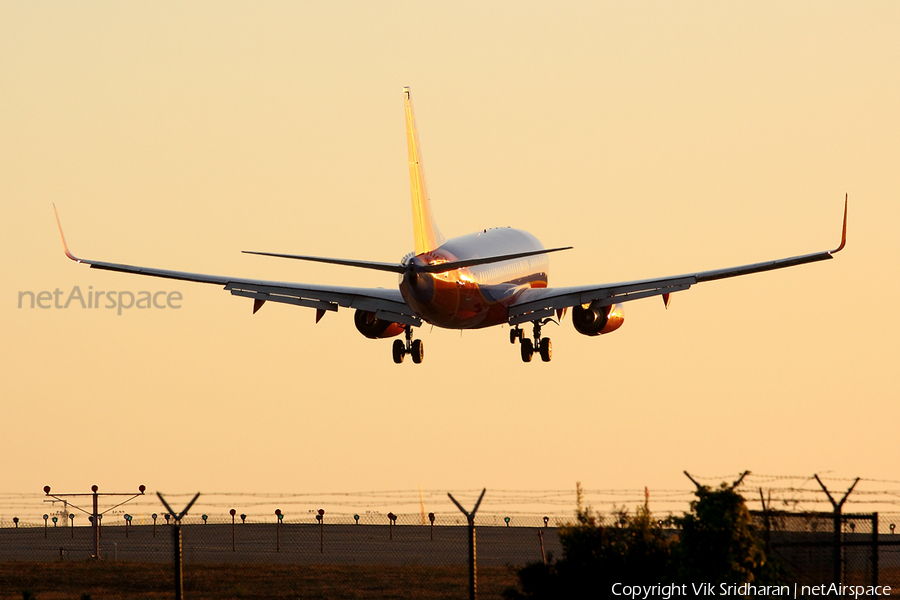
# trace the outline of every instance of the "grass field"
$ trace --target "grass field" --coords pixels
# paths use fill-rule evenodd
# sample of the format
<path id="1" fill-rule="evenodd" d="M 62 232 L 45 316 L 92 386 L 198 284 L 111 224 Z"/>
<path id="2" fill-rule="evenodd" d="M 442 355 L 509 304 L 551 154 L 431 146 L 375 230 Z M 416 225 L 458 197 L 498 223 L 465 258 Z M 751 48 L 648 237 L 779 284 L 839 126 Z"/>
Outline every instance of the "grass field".
<path id="1" fill-rule="evenodd" d="M 189 600 L 211 599 L 387 599 L 391 598 L 460 599 L 467 597 L 467 572 L 465 567 L 350 565 L 274 565 L 258 564 L 186 565 L 184 569 L 185 598 Z M 91 561 L 64 562 L 0 562 L 0 600 L 23 599 L 23 592 L 30 592 L 36 600 L 77 600 L 88 594 L 92 600 L 134 599 L 139 600 L 174 599 L 173 574 L 171 564 Z M 510 567 L 485 567 L 478 570 L 478 598 L 500 599 L 504 589 L 517 583 L 515 573 Z"/>

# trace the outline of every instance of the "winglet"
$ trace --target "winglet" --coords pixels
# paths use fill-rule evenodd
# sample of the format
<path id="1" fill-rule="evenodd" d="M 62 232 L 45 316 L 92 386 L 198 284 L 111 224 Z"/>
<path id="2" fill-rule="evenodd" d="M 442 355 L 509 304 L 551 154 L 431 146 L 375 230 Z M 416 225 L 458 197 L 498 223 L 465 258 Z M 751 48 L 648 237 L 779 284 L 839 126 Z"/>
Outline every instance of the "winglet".
<path id="1" fill-rule="evenodd" d="M 59 219 L 57 210 L 54 202 L 53 206 L 54 212 L 61 237 L 64 248 L 64 251 L 67 257 L 76 262 L 81 263 L 82 261 L 76 257 L 69 251 Z"/>
<path id="2" fill-rule="evenodd" d="M 847 219 L 848 198 L 848 194 L 845 192 L 845 203 L 843 221 L 842 233 L 842 237 L 840 245 L 835 249 L 828 253 L 833 255 L 833 254 L 838 252 L 844 248 L 846 243 Z"/>

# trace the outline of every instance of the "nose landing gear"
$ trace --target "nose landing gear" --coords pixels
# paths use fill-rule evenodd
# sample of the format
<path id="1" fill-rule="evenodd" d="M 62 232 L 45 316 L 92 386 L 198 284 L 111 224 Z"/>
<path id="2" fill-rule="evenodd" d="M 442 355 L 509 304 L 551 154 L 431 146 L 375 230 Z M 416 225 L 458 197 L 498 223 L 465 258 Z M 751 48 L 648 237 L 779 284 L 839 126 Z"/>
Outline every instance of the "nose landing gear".
<path id="1" fill-rule="evenodd" d="M 550 320 L 542 321 L 538 320 L 533 322 L 533 341 L 524 337 L 524 332 L 517 327 L 510 331 L 510 342 L 514 344 L 517 338 L 520 342 L 521 355 L 523 362 L 531 362 L 534 353 L 539 352 L 542 362 L 550 362 L 552 355 L 552 345 L 550 339 L 541 337 L 541 326 Z"/>
<path id="2" fill-rule="evenodd" d="M 414 363 L 418 364 L 422 363 L 424 356 L 424 345 L 422 341 L 418 339 L 414 340 L 412 338 L 413 332 L 411 327 L 407 326 L 405 329 L 405 342 L 399 339 L 394 341 L 392 348 L 393 361 L 397 364 L 402 363 L 406 354 L 410 354 Z"/>

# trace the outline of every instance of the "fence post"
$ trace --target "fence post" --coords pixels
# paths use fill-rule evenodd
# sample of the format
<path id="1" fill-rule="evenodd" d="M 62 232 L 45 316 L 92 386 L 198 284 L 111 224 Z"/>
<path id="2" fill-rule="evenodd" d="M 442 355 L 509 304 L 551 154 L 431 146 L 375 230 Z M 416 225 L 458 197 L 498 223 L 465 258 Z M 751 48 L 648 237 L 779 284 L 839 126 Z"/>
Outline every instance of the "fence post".
<path id="1" fill-rule="evenodd" d="M 182 600 L 184 592 L 183 585 L 183 551 L 181 525 L 180 520 L 176 519 L 173 529 L 174 563 L 175 591 L 175 600 Z"/>
<path id="2" fill-rule="evenodd" d="M 872 537 L 872 567 L 873 573 L 872 584 L 876 589 L 878 586 L 879 562 L 879 548 L 878 525 L 879 525 L 878 512 L 872 514 L 872 526 L 873 530 Z"/>
<path id="3" fill-rule="evenodd" d="M 175 600 L 182 600 L 184 591 L 183 588 L 183 551 L 181 525 L 181 520 L 199 497 L 200 493 L 198 492 L 181 513 L 175 513 L 164 499 L 161 493 L 157 492 L 157 496 L 169 512 L 165 515 L 168 521 L 169 513 L 174 517 L 173 537 L 174 555 L 175 595 Z"/>
<path id="4" fill-rule="evenodd" d="M 230 509 L 230 514 L 232 518 L 232 544 L 233 548 L 232 549 L 234 553 L 236 551 L 235 530 L 235 523 L 236 509 Z"/>
<path id="5" fill-rule="evenodd" d="M 839 585 L 842 580 L 842 518 L 841 511 L 844 503 L 857 484 L 860 479 L 858 476 L 844 495 L 840 502 L 835 501 L 826 487 L 821 481 L 815 473 L 814 477 L 826 494 L 834 509 L 833 540 L 834 551 L 833 572 L 833 582 Z"/>
<path id="6" fill-rule="evenodd" d="M 539 528 L 538 533 L 539 540 L 542 559 L 543 564 L 546 564 L 546 557 L 544 545 L 543 540 L 543 531 Z"/>
<path id="7" fill-rule="evenodd" d="M 452 495 L 448 493 L 449 497 L 461 512 L 467 517 L 468 525 L 469 567 L 469 578 L 468 587 L 470 600 L 477 600 L 477 574 L 476 545 L 475 516 L 486 491 L 486 487 L 482 492 L 471 513 L 467 512 L 461 505 Z"/>
<path id="8" fill-rule="evenodd" d="M 99 550 L 100 530 L 98 500 L 98 485 L 92 485 L 93 503 L 93 507 L 91 521 L 92 525 L 93 549 L 93 558 L 99 560 L 100 556 Z"/>
<path id="9" fill-rule="evenodd" d="M 476 532 L 473 513 L 468 516 L 469 566 L 469 590 L 470 600 L 475 600 L 477 597 L 477 571 L 476 548 Z"/>
<path id="10" fill-rule="evenodd" d="M 276 530 L 276 552 L 280 552 L 280 526 L 282 521 L 283 515 L 281 509 L 276 509 L 275 513 L 277 517 Z"/>

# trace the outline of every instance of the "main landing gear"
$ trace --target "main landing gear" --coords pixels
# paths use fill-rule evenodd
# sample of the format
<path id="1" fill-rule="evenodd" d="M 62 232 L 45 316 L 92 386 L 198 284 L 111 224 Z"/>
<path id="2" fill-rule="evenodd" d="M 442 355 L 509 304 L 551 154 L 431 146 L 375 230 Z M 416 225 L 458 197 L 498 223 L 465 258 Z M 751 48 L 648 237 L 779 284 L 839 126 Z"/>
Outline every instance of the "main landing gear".
<path id="1" fill-rule="evenodd" d="M 513 345 L 518 340 L 520 343 L 521 355 L 523 362 L 531 362 L 534 353 L 538 351 L 543 362 L 550 362 L 552 355 L 552 345 L 550 339 L 541 337 L 541 329 L 542 325 L 551 320 L 547 319 L 543 321 L 538 320 L 533 322 L 533 340 L 524 337 L 524 333 L 518 326 L 510 330 L 510 341 Z"/>
<path id="2" fill-rule="evenodd" d="M 393 361 L 398 364 L 402 363 L 406 354 L 410 354 L 414 363 L 418 364 L 422 363 L 424 356 L 424 346 L 422 341 L 417 339 L 415 340 L 412 339 L 412 327 L 407 326 L 405 329 L 405 341 L 397 339 L 393 343 L 392 352 L 393 350 Z"/>

